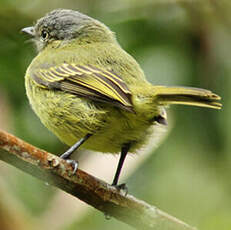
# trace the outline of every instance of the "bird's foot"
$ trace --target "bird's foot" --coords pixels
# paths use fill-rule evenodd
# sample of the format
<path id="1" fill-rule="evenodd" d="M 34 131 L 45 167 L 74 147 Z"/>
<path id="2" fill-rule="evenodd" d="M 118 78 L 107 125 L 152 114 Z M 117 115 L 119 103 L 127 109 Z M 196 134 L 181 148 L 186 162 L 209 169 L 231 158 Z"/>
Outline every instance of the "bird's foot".
<path id="1" fill-rule="evenodd" d="M 112 184 L 112 186 L 113 186 L 119 191 L 125 192 L 124 193 L 125 197 L 128 193 L 128 188 L 124 182 L 123 184 L 115 185 Z"/>
<path id="2" fill-rule="evenodd" d="M 74 175 L 77 171 L 78 167 L 78 162 L 74 160 L 70 159 L 66 159 L 66 162 L 72 166 L 73 170 L 72 174 Z"/>

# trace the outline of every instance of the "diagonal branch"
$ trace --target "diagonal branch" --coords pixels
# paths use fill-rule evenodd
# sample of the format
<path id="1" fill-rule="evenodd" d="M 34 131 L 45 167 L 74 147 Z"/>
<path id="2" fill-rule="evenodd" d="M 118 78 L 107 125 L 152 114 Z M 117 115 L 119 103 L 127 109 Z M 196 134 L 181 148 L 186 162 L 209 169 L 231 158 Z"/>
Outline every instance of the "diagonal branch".
<path id="1" fill-rule="evenodd" d="M 67 192 L 99 210 L 104 213 L 130 225 L 137 229 L 148 230 L 154 229 L 163 230 L 194 230 L 196 229 L 171 216 L 155 207 L 148 204 L 130 195 L 125 196 L 122 192 L 117 191 L 115 188 L 104 182 L 94 177 L 79 169 L 75 175 L 72 175 L 73 168 L 63 160 L 56 156 L 43 150 L 41 150 L 21 140 L 10 134 L 0 130 L 0 160 L 4 161 L 18 168 L 27 173 Z"/>

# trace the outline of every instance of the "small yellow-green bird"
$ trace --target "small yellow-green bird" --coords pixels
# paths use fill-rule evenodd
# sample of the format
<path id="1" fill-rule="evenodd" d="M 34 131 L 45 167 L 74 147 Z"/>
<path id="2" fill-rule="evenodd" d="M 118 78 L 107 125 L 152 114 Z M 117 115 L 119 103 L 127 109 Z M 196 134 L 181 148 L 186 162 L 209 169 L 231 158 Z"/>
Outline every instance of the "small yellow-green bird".
<path id="1" fill-rule="evenodd" d="M 38 54 L 27 69 L 25 79 L 26 90 L 31 106 L 46 127 L 50 130 L 63 142 L 71 147 L 68 151 L 61 155 L 61 158 L 66 159 L 73 165 L 75 174 L 77 167 L 77 162 L 68 158 L 78 147 L 108 153 L 121 153 L 119 161 L 112 185 L 119 189 L 124 188 L 125 184 L 118 185 L 118 181 L 124 160 L 128 152 L 135 152 L 144 144 L 154 127 L 155 133 L 155 126 L 168 124 L 165 107 L 172 104 L 179 104 L 221 109 L 220 97 L 208 90 L 188 87 L 172 87 L 152 85 L 147 81 L 143 72 L 138 63 L 120 47 L 113 32 L 101 22 L 79 12 L 66 9 L 56 9 L 37 21 L 35 26 L 22 29 L 22 31 L 32 36 L 38 50 Z"/>

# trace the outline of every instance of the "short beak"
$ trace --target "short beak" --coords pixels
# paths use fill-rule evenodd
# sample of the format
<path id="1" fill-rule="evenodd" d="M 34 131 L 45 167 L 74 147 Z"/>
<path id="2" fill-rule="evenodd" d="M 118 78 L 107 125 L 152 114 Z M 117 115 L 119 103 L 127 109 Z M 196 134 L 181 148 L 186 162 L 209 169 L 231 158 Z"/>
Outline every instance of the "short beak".
<path id="1" fill-rule="evenodd" d="M 28 27 L 24 28 L 20 31 L 27 34 L 33 37 L 35 36 L 34 27 Z"/>

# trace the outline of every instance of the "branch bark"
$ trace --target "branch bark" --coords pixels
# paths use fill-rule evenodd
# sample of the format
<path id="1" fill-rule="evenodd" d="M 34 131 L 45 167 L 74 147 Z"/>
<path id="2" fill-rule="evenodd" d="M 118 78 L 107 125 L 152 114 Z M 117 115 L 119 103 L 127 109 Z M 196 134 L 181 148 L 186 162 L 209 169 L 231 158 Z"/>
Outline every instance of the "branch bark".
<path id="1" fill-rule="evenodd" d="M 65 161 L 54 155 L 43 150 L 37 148 L 4 131 L 0 130 L 0 160 L 4 161 L 18 168 L 27 173 L 69 193 L 104 213 L 132 226 L 137 229 L 148 230 L 154 229 L 163 230 L 194 230 L 196 229 L 175 218 L 153 206 L 150 205 L 130 195 L 124 195 L 122 191 L 120 192 L 108 184 L 94 177 L 79 169 L 75 175 L 72 174 L 73 168 Z"/>

